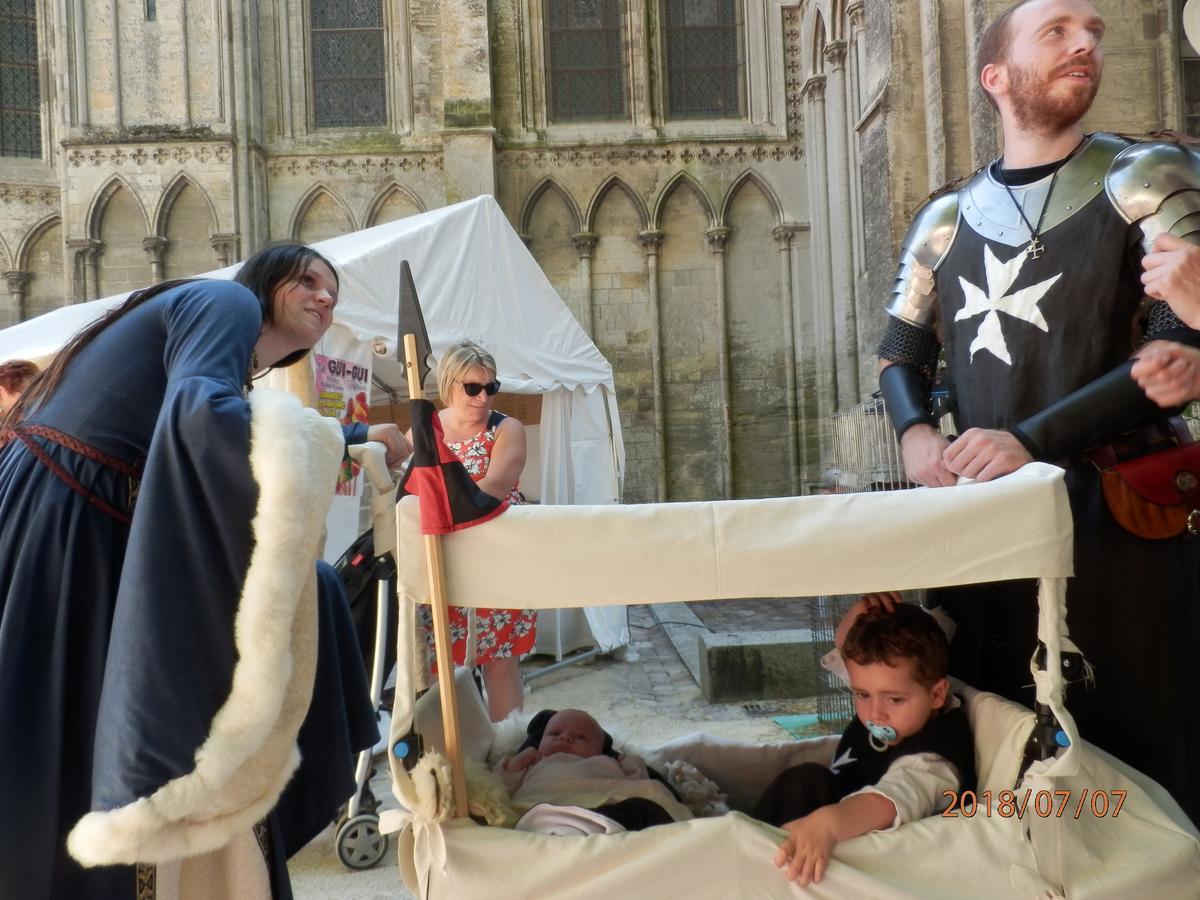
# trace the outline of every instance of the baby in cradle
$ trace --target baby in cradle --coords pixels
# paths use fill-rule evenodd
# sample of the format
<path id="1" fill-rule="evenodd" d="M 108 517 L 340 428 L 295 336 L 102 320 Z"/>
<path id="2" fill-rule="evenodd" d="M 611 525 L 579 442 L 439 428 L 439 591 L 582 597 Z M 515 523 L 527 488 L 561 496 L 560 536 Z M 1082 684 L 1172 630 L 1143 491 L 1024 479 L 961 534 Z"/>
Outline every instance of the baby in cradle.
<path id="1" fill-rule="evenodd" d="M 639 830 L 692 817 L 659 774 L 649 770 L 640 756 L 616 753 L 612 739 L 592 716 L 580 710 L 543 710 L 529 723 L 526 740 L 513 756 L 502 759 L 494 769 L 506 786 L 518 811 L 530 810 L 517 825 L 518 829 L 567 834 L 602 833 Z"/>

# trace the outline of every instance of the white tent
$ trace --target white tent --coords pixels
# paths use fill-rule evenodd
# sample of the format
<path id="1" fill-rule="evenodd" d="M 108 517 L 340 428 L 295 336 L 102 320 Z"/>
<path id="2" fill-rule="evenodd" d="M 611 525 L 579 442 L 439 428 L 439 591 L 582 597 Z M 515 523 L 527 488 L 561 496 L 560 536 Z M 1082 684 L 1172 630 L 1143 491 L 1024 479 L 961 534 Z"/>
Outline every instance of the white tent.
<path id="1" fill-rule="evenodd" d="M 463 338 L 475 339 L 495 355 L 504 392 L 541 395 L 541 424 L 530 429 L 530 461 L 522 478 L 522 489 L 545 504 L 610 503 L 619 501 L 625 456 L 611 366 L 576 321 L 491 196 L 483 197 L 321 242 L 315 246 L 337 264 L 342 285 L 332 328 L 315 350 L 372 367 L 375 383 L 404 396 L 403 367 L 389 356 L 396 340 L 400 261 L 410 262 L 435 357 L 448 345 Z M 73 334 L 122 300 L 124 295 L 64 307 L 0 332 L 0 361 L 12 358 L 43 360 L 53 355 Z M 585 609 L 587 629 L 570 619 L 578 613 L 541 617 L 539 648 L 563 646 L 562 633 L 589 630 L 598 646 L 605 651 L 629 643 L 624 609 Z M 326 555 L 335 556 L 353 540 L 358 524 L 356 503 L 351 514 L 334 506 Z M 231 278 L 237 266 L 209 273 L 206 277 Z M 388 391 L 376 386 L 371 402 L 385 401 Z M 537 570 L 526 573 L 531 591 L 537 583 Z M 374 355 L 373 348 L 385 349 L 384 357 Z M 578 644 L 568 639 L 565 650 Z"/>

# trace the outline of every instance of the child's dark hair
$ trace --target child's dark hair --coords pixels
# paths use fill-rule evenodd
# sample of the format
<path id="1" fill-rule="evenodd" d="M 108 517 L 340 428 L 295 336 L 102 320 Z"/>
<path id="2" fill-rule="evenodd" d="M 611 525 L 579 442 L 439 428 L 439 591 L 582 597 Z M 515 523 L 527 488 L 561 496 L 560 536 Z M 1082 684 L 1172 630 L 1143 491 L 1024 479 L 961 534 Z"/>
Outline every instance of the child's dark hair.
<path id="1" fill-rule="evenodd" d="M 878 607 L 868 610 L 857 618 L 847 633 L 841 650 L 844 657 L 860 665 L 883 663 L 895 666 L 902 660 L 910 661 L 913 677 L 928 689 L 947 674 L 949 645 L 946 637 L 933 617 L 915 605 L 902 603 L 897 605 L 892 613 Z"/>

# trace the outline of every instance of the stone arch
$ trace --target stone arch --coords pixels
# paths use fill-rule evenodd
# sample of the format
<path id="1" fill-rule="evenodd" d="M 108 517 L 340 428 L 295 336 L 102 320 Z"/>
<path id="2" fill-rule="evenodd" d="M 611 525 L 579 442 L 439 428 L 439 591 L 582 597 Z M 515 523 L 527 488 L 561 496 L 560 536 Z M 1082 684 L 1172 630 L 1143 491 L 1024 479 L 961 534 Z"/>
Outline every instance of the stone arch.
<path id="1" fill-rule="evenodd" d="M 809 75 L 824 74 L 824 51 L 829 39 L 827 33 L 825 22 L 820 10 L 815 10 L 811 24 L 810 58 Z"/>
<path id="2" fill-rule="evenodd" d="M 618 179 L 610 178 L 597 191 L 589 210 L 587 229 L 598 237 L 591 258 L 593 312 L 596 332 L 591 336 L 613 368 L 627 460 L 624 485 L 624 502 L 651 502 L 657 499 L 658 463 L 661 449 L 655 429 L 654 336 L 657 326 L 649 285 L 649 275 L 645 250 L 638 238 L 649 220 L 644 206 Z"/>
<path id="3" fill-rule="evenodd" d="M 95 194 L 85 219 L 86 237 L 95 238 L 100 236 L 101 224 L 110 204 L 122 191 L 126 192 L 136 205 L 142 219 L 141 236 L 149 235 L 150 221 L 144 206 L 136 193 L 125 180 L 118 175 L 113 175 Z"/>
<path id="4" fill-rule="evenodd" d="M 64 282 L 64 247 L 61 217 L 53 214 L 35 225 L 24 238 L 17 252 L 16 267 L 29 273 L 31 277 L 25 296 L 25 310 L 27 317 L 33 317 L 65 305 L 69 302 Z"/>
<path id="5" fill-rule="evenodd" d="M 545 194 L 549 191 L 556 193 L 565 205 L 571 216 L 573 224 L 571 234 L 579 233 L 582 229 L 582 219 L 577 205 L 569 193 L 550 177 L 546 177 L 534 187 L 527 197 L 521 211 L 520 220 L 520 230 L 522 234 L 528 234 L 532 215 Z"/>
<path id="6" fill-rule="evenodd" d="M 610 191 L 616 189 L 621 191 L 627 196 L 639 217 L 639 231 L 645 230 L 649 221 L 649 213 L 643 200 L 619 175 L 613 174 L 603 181 L 594 193 L 588 206 L 584 218 L 583 230 L 590 232 L 596 231 L 596 218 L 600 207 Z"/>
<path id="7" fill-rule="evenodd" d="M 89 222 L 89 236 L 100 240 L 100 253 L 97 262 L 97 296 L 102 297 L 137 289 L 153 282 L 153 272 L 144 242 L 149 233 L 149 221 L 145 208 L 138 197 L 122 179 L 114 176 L 97 195 Z"/>
<path id="8" fill-rule="evenodd" d="M 316 184 L 299 201 L 293 214 L 288 232 L 294 240 L 304 243 L 312 243 L 356 230 L 355 219 L 346 204 L 328 187 L 322 184 Z M 344 221 L 338 222 L 339 216 Z"/>
<path id="9" fill-rule="evenodd" d="M 194 189 L 205 202 L 208 212 L 208 219 L 211 226 L 209 230 L 210 234 L 216 232 L 218 227 L 218 218 L 216 209 L 207 191 L 185 173 L 179 173 L 168 185 L 160 197 L 153 218 L 154 234 L 165 235 L 169 217 L 180 194 L 189 188 Z"/>
<path id="10" fill-rule="evenodd" d="M 735 197 L 742 188 L 748 184 L 752 184 L 760 190 L 766 198 L 770 206 L 773 217 L 773 225 L 782 224 L 782 206 L 776 193 L 766 180 L 756 172 L 748 169 L 739 175 L 734 181 L 726 193 L 720 212 L 720 224 L 729 225 L 730 209 Z"/>
<path id="11" fill-rule="evenodd" d="M 657 262 L 662 370 L 662 414 L 665 430 L 667 498 L 671 500 L 707 500 L 723 497 L 724 424 L 720 352 L 716 336 L 720 331 L 716 261 L 706 234 L 714 225 L 713 209 L 692 179 L 678 177 L 667 185 L 655 210 L 655 222 L 663 234 Z"/>
<path id="12" fill-rule="evenodd" d="M 563 190 L 551 180 L 545 180 L 531 196 L 532 201 L 522 213 L 522 230 L 529 242 L 530 251 L 577 320 L 585 330 L 590 329 L 587 286 L 583 281 L 579 253 L 573 237 L 579 233 L 578 211 Z"/>
<path id="13" fill-rule="evenodd" d="M 734 236 L 725 246 L 726 322 L 729 358 L 728 402 L 730 411 L 731 495 L 737 498 L 779 496 L 792 493 L 791 438 L 788 415 L 788 346 L 795 336 L 783 326 L 785 304 L 792 300 L 784 290 L 783 265 L 790 265 L 790 257 L 781 251 L 773 233 L 779 222 L 779 207 L 763 180 L 746 173 L 733 185 L 723 212 L 723 225 L 730 227 Z M 765 458 L 781 462 L 764 469 L 760 461 Z"/>
<path id="14" fill-rule="evenodd" d="M 13 263 L 13 268 L 26 271 L 29 264 L 31 248 L 47 231 L 57 225 L 61 226 L 61 218 L 57 213 L 48 216 L 30 228 L 21 241 L 15 254 L 8 257 Z M 2 240 L 0 240 L 0 247 L 4 246 Z"/>
<path id="15" fill-rule="evenodd" d="M 13 261 L 20 258 L 20 247 L 19 245 L 16 257 L 9 252 L 7 244 L 4 240 L 2 235 L 0 235 L 0 265 L 4 265 L 4 272 L 13 269 L 20 269 L 20 266 L 15 264 Z M 27 238 L 21 242 L 24 244 Z"/>
<path id="16" fill-rule="evenodd" d="M 365 228 L 397 220 L 427 211 L 426 206 L 416 194 L 400 184 L 392 182 L 379 191 L 369 208 L 364 220 Z"/>
<path id="17" fill-rule="evenodd" d="M 662 227 L 664 210 L 673 193 L 682 187 L 690 189 L 707 215 L 709 227 L 714 227 L 717 222 L 715 211 L 709 198 L 696 179 L 686 172 L 681 171 L 669 179 L 663 188 L 653 208 L 651 219 L 651 228 L 658 229 Z"/>
<path id="18" fill-rule="evenodd" d="M 160 203 L 157 220 L 157 235 L 166 239 L 166 244 L 162 252 L 161 276 L 165 279 L 186 277 L 210 270 L 215 266 L 216 260 L 212 245 L 212 237 L 217 229 L 216 213 L 210 198 L 194 181 L 181 174 L 168 188 Z"/>

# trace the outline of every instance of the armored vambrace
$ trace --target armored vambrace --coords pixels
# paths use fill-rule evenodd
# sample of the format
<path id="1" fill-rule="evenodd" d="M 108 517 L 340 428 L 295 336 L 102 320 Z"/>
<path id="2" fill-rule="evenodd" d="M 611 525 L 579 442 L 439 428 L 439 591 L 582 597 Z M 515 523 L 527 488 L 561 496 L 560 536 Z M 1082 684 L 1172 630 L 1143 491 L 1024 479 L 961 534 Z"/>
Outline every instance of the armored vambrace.
<path id="1" fill-rule="evenodd" d="M 905 365 L 893 364 L 883 369 L 879 377 L 879 382 L 889 417 L 895 429 L 899 441 L 907 429 L 918 424 L 937 425 L 930 409 L 929 383 L 921 374 Z"/>
<path id="2" fill-rule="evenodd" d="M 1130 375 L 1133 364 L 1132 359 L 1009 429 L 1035 459 L 1050 461 L 1059 460 L 1117 437 L 1126 432 L 1178 412 L 1179 408 L 1165 409 L 1150 401 Z"/>

